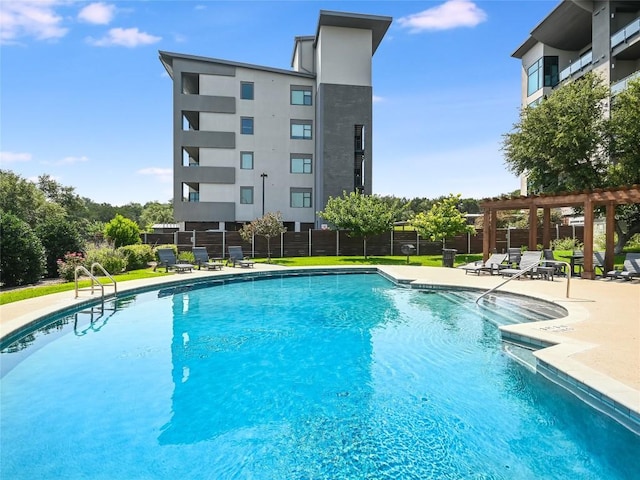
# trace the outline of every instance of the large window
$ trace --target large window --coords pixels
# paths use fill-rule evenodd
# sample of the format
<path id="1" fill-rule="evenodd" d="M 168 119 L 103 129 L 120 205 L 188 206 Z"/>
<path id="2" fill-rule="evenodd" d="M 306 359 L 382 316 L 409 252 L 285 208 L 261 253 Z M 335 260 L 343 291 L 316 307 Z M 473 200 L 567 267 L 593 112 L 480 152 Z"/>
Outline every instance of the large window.
<path id="1" fill-rule="evenodd" d="M 254 202 L 254 191 L 253 187 L 240 187 L 240 203 L 243 204 L 253 204 Z"/>
<path id="2" fill-rule="evenodd" d="M 254 131 L 254 121 L 253 117 L 241 117 L 241 134 L 248 135 L 253 135 Z"/>
<path id="3" fill-rule="evenodd" d="M 254 167 L 254 156 L 253 152 L 241 152 L 240 157 L 240 168 L 243 169 L 252 170 Z"/>
<path id="4" fill-rule="evenodd" d="M 312 174 L 312 156 L 304 154 L 291 154 L 290 161 L 290 172 L 297 174 Z"/>
<path id="5" fill-rule="evenodd" d="M 291 86 L 291 105 L 303 105 L 308 106 L 312 105 L 312 91 L 311 87 L 301 86 Z"/>
<path id="6" fill-rule="evenodd" d="M 199 192 L 195 191 L 197 192 L 189 192 L 189 202 L 199 202 Z"/>
<path id="7" fill-rule="evenodd" d="M 240 97 L 241 99 L 252 100 L 254 99 L 254 84 L 251 82 L 241 82 L 241 88 Z"/>
<path id="8" fill-rule="evenodd" d="M 527 96 L 530 96 L 543 87 L 555 87 L 559 81 L 558 56 L 545 56 L 536 61 L 536 62 L 527 69 Z"/>
<path id="9" fill-rule="evenodd" d="M 290 206 L 293 208 L 311 208 L 312 204 L 311 199 L 312 189 L 308 188 L 291 188 L 290 193 Z"/>
<path id="10" fill-rule="evenodd" d="M 312 120 L 291 120 L 291 139 L 303 139 L 308 140 L 312 139 Z"/>

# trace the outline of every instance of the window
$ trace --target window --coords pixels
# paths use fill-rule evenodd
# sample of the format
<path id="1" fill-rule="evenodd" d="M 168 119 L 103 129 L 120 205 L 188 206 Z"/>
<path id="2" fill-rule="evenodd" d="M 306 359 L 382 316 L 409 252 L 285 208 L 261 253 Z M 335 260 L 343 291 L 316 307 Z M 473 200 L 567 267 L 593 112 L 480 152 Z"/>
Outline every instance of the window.
<path id="1" fill-rule="evenodd" d="M 311 200 L 312 190 L 304 188 L 291 188 L 290 193 L 290 206 L 293 208 L 311 208 L 312 204 Z"/>
<path id="2" fill-rule="evenodd" d="M 536 62 L 527 69 L 527 96 L 531 95 L 543 87 L 555 87 L 559 82 L 558 56 L 545 56 L 536 61 Z"/>
<path id="3" fill-rule="evenodd" d="M 312 120 L 291 120 L 291 139 L 312 139 Z"/>
<path id="4" fill-rule="evenodd" d="M 254 121 L 253 117 L 241 117 L 241 134 L 248 135 L 253 135 L 254 131 Z"/>
<path id="5" fill-rule="evenodd" d="M 240 87 L 241 88 L 240 97 L 241 99 L 252 100 L 254 99 L 254 84 L 251 82 L 241 82 Z"/>
<path id="6" fill-rule="evenodd" d="M 241 155 L 241 159 L 240 168 L 243 169 L 252 170 L 253 168 L 254 160 L 254 156 L 253 152 L 241 152 L 240 157 Z"/>
<path id="7" fill-rule="evenodd" d="M 189 202 L 199 202 L 199 192 L 189 192 Z"/>
<path id="8" fill-rule="evenodd" d="M 291 86 L 291 105 L 303 105 L 308 106 L 312 105 L 312 92 L 311 87 L 299 86 Z"/>
<path id="9" fill-rule="evenodd" d="M 253 199 L 253 195 L 254 191 L 253 187 L 240 187 L 240 203 L 243 204 L 252 204 L 254 203 Z"/>
<path id="10" fill-rule="evenodd" d="M 292 154 L 290 160 L 290 172 L 297 174 L 312 174 L 312 159 L 311 155 Z"/>

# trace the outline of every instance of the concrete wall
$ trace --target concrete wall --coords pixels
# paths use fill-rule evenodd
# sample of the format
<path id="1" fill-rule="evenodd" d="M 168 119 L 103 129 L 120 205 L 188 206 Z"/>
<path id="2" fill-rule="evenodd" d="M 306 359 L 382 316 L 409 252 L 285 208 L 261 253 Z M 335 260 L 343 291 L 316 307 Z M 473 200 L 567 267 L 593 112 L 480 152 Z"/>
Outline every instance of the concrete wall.
<path id="1" fill-rule="evenodd" d="M 317 60 L 316 65 L 318 76 L 318 84 L 326 83 L 337 84 L 371 86 L 372 56 L 372 34 L 371 30 L 328 26 L 321 26 L 316 54 Z"/>

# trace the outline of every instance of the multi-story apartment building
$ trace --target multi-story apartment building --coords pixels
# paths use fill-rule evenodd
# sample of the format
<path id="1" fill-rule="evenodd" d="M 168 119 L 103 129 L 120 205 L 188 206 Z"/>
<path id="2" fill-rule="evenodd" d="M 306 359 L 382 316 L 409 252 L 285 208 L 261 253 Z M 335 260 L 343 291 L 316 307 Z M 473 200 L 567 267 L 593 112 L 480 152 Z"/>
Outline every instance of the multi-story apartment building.
<path id="1" fill-rule="evenodd" d="M 289 230 L 298 231 L 320 226 L 316 213 L 324 208 L 329 197 L 352 191 L 372 192 L 372 58 L 393 19 L 387 17 L 326 11 L 321 11 L 315 36 L 295 37 L 290 70 L 161 51 L 160 59 L 173 81 L 173 127 L 174 216 L 184 230 L 231 230 L 268 212 L 280 211 Z"/>
<path id="2" fill-rule="evenodd" d="M 640 76 L 640 0 L 562 0 L 555 9 L 534 28 L 529 37 L 511 56 L 522 60 L 522 106 L 534 105 L 552 90 L 565 82 L 577 79 L 590 71 L 596 71 L 611 87 L 611 94 L 614 95 L 624 89 L 629 81 Z M 526 179 L 521 180 L 521 193 L 526 194 Z"/>

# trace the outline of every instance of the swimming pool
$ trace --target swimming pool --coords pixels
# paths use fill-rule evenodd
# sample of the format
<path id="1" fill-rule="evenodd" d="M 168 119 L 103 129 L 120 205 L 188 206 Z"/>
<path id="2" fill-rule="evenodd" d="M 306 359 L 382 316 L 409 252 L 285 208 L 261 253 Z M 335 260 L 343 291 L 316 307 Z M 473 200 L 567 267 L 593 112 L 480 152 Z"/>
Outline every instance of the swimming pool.
<path id="1" fill-rule="evenodd" d="M 2 351 L 1 477 L 6 478 L 246 478 L 264 479 L 305 478 L 524 478 L 633 478 L 640 441 L 635 435 L 504 355 L 496 325 L 516 313 L 483 318 L 462 291 L 426 293 L 400 288 L 376 274 L 304 276 L 227 282 L 208 288 L 172 288 L 119 300 L 116 310 L 100 314 L 78 313 L 58 319 L 53 325 Z"/>

